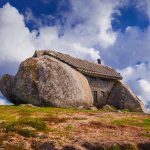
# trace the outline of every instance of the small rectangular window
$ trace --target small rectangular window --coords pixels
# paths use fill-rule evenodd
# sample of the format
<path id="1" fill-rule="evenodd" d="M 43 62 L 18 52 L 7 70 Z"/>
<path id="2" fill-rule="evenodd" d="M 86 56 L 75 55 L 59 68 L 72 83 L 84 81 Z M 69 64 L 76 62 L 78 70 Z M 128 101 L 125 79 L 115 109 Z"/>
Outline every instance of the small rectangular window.
<path id="1" fill-rule="evenodd" d="M 92 77 L 90 77 L 91 79 L 91 81 L 96 81 L 96 78 Z"/>

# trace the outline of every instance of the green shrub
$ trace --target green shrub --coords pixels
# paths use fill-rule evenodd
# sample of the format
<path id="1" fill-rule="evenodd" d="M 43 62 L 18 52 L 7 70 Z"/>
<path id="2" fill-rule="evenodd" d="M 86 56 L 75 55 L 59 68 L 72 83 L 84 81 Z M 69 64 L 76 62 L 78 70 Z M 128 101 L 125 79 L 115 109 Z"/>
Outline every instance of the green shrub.
<path id="1" fill-rule="evenodd" d="M 36 132 L 34 130 L 24 129 L 19 129 L 18 132 L 20 135 L 27 137 L 35 137 L 36 136 Z"/>

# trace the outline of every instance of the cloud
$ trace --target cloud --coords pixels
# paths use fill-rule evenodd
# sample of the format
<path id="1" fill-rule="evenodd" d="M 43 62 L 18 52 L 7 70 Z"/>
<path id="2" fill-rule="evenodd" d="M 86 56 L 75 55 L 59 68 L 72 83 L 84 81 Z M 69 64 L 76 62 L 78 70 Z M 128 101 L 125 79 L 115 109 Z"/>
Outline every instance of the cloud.
<path id="1" fill-rule="evenodd" d="M 33 28 L 32 29 L 36 30 L 41 27 L 44 26 L 51 26 L 55 24 L 56 20 L 56 18 L 54 16 L 50 15 L 45 15 L 43 14 L 39 17 L 34 16 L 31 9 L 29 8 L 27 8 L 24 15 L 25 20 L 24 18 L 26 24 L 31 24 L 29 25 Z"/>
<path id="2" fill-rule="evenodd" d="M 95 60 L 100 57 L 99 54 L 100 53 L 93 48 L 89 47 L 87 47 L 83 45 L 79 42 L 75 41 L 69 41 L 68 37 L 64 36 L 59 37 L 58 29 L 55 27 L 44 27 L 39 30 L 39 36 L 35 39 L 34 43 L 38 49 L 52 49 L 57 50 L 61 52 L 67 53 L 71 55 L 73 55 L 77 57 L 86 59 Z"/>
<path id="3" fill-rule="evenodd" d="M 9 63 L 19 63 L 28 57 L 32 56 L 34 52 L 35 49 L 57 49 L 55 50 L 66 52 L 80 56 L 81 58 L 85 58 L 94 59 L 99 57 L 98 51 L 94 49 L 91 45 L 83 44 L 82 43 L 77 37 L 76 35 L 74 39 L 74 37 L 70 31 L 69 32 L 65 31 L 65 33 L 61 36 L 59 35 L 60 33 L 58 26 L 46 26 L 40 27 L 39 31 L 35 30 L 33 31 L 29 31 L 29 30 L 25 25 L 24 19 L 25 19 L 23 15 L 19 13 L 17 9 L 13 7 L 8 3 L 1 8 L 0 9 L 0 54 L 1 52 L 0 59 L 0 66 L 4 66 Z M 1 75 L 3 73 L 2 69 L 1 71 Z M 75 40 L 75 38 L 77 39 L 79 40 Z M 80 37 L 80 35 L 77 36 Z"/>
<path id="4" fill-rule="evenodd" d="M 7 99 L 3 97 L 0 91 L 0 105 L 11 105 L 11 103 L 7 100 L 5 100 Z"/>
<path id="5" fill-rule="evenodd" d="M 129 66 L 126 68 L 122 70 L 119 70 L 123 76 L 124 78 L 124 82 L 126 82 L 133 90 L 144 102 L 147 105 L 149 105 L 150 101 L 150 63 L 146 62 L 145 63 L 141 63 L 133 66 Z"/>
<path id="6" fill-rule="evenodd" d="M 0 105 L 6 105 L 7 104 L 5 100 L 0 97 Z"/>
<path id="7" fill-rule="evenodd" d="M 150 27 L 149 27 L 143 31 L 136 27 L 128 27 L 124 33 L 119 32 L 116 41 L 113 46 L 112 46 L 107 49 L 107 53 L 106 54 L 106 50 L 102 50 L 101 53 L 102 58 L 110 65 L 111 64 L 116 68 L 122 69 L 128 67 L 129 65 L 132 66 L 139 62 L 139 61 L 143 62 L 150 61 L 150 50 L 149 52 L 150 46 L 149 42 L 150 38 Z"/>
<path id="8" fill-rule="evenodd" d="M 0 105 L 8 105 L 9 104 L 4 98 L 0 97 Z"/>
<path id="9" fill-rule="evenodd" d="M 71 38 L 74 40 L 80 40 L 83 44 L 87 45 L 91 45 L 98 44 L 100 47 L 105 48 L 109 47 L 109 46 L 114 44 L 116 39 L 116 33 L 112 31 L 111 21 L 112 17 L 112 13 L 116 10 L 113 9 L 119 4 L 118 1 L 108 1 L 100 0 L 102 1 L 97 0 L 93 1 L 89 0 L 81 0 L 83 1 L 77 0 L 78 1 L 71 0 L 72 8 L 72 12 L 66 16 L 67 20 L 67 31 L 66 36 L 70 36 L 69 37 L 74 34 L 75 38 Z M 87 5 L 88 5 L 88 7 L 84 7 Z M 77 35 L 78 37 L 77 39 L 76 37 Z M 72 27 L 73 25 L 73 29 Z"/>
<path id="10" fill-rule="evenodd" d="M 139 86 L 141 90 L 141 96 L 143 99 L 146 105 L 147 103 L 147 106 L 150 102 L 150 82 L 144 79 L 140 79 L 142 80 L 139 80 Z"/>
<path id="11" fill-rule="evenodd" d="M 41 19 L 34 17 L 31 10 L 26 11 L 25 17 L 21 14 L 20 14 L 16 8 L 12 6 L 8 3 L 1 8 L 0 9 L 0 54 L 1 52 L 0 59 L 0 65 L 2 69 L 0 70 L 0 74 L 6 73 L 10 69 L 3 69 L 9 67 L 12 63 L 16 65 L 15 69 L 10 71 L 10 73 L 15 73 L 16 69 L 21 61 L 33 55 L 35 49 L 53 49 L 59 51 L 65 52 L 84 59 L 95 60 L 100 57 L 98 48 L 97 50 L 94 45 L 98 44 L 103 47 L 107 47 L 115 42 L 116 37 L 116 33 L 113 32 L 111 26 L 111 14 L 113 9 L 117 4 L 112 2 L 110 3 L 106 2 L 97 0 L 93 2 L 89 1 L 89 7 L 85 8 L 86 9 L 81 9 L 81 5 L 84 5 L 88 2 L 84 0 L 82 2 L 78 0 L 79 1 L 71 1 L 72 8 L 70 14 L 64 15 L 67 19 L 64 26 L 64 30 L 59 24 L 53 26 L 49 26 L 43 25 Z M 28 31 L 30 30 L 26 26 L 24 21 L 31 21 L 39 27 L 39 30 Z M 91 12 L 91 9 L 96 10 Z M 76 26 L 72 27 L 73 23 Z M 77 20 L 77 23 L 73 22 Z M 81 21 L 83 23 L 78 23 Z"/>
<path id="12" fill-rule="evenodd" d="M 13 7 L 8 3 L 7 4 L 2 7 L 4 8 L 0 8 L 0 55 L 0 65 L 7 62 L 14 62 L 21 61 L 26 58 L 32 55 L 33 54 L 34 46 L 32 42 L 34 37 L 35 36 L 31 34 L 33 33 L 30 33 L 28 28 L 26 27 L 24 23 L 24 19 L 23 15 L 19 14 L 19 12 Z"/>

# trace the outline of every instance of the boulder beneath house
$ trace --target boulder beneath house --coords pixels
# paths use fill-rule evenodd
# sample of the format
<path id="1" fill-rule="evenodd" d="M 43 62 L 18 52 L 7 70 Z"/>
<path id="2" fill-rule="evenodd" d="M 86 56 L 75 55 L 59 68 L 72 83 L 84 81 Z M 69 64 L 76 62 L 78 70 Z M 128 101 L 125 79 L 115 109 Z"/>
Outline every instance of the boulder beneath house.
<path id="1" fill-rule="evenodd" d="M 4 75 L 1 80 L 0 83 L 0 89 L 3 95 L 13 103 L 16 104 L 31 104 L 37 106 L 43 106 L 66 107 L 76 107 L 76 108 L 80 106 L 88 107 L 92 105 L 93 103 L 92 93 L 87 80 L 85 76 L 68 65 L 52 57 L 48 56 L 40 56 L 42 57 L 38 57 L 34 58 L 35 57 L 29 58 L 20 64 L 19 70 L 15 77 L 8 75 Z"/>
<path id="2" fill-rule="evenodd" d="M 8 99 L 11 99 L 12 97 L 11 98 L 12 94 L 12 87 L 14 84 L 14 76 L 6 74 L 0 78 L 0 89 L 5 97 Z"/>
<path id="3" fill-rule="evenodd" d="M 147 113 L 147 110 L 144 105 L 142 101 L 135 95 L 134 94 L 128 86 L 124 84 L 120 81 L 117 81 L 114 85 L 107 100 L 107 104 L 110 105 L 111 105 L 119 109 L 128 109 L 129 111 L 138 112 L 142 112 Z"/>

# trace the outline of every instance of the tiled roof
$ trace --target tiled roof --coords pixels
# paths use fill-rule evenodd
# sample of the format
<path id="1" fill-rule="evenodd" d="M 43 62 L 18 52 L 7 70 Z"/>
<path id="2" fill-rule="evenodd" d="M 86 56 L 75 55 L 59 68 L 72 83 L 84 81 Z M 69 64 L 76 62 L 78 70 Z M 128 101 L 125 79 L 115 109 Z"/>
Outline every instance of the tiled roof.
<path id="1" fill-rule="evenodd" d="M 39 51 L 35 51 L 35 53 L 33 57 L 38 57 L 44 55 L 48 55 L 53 57 L 67 64 L 84 74 L 89 75 L 95 77 L 100 77 L 104 78 L 113 79 L 121 80 L 122 78 L 122 76 L 113 69 L 107 66 L 106 66 L 99 64 L 94 63 L 84 60 L 76 58 L 66 54 L 64 54 L 57 52 L 49 50 L 41 50 Z"/>

